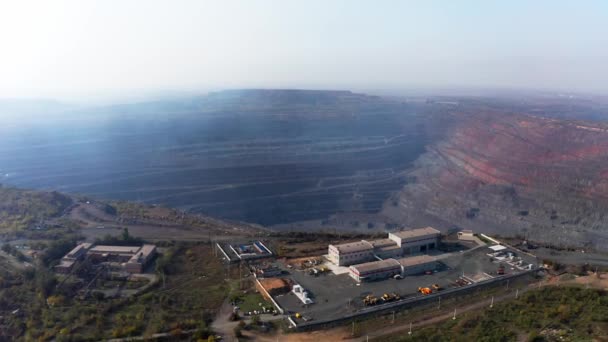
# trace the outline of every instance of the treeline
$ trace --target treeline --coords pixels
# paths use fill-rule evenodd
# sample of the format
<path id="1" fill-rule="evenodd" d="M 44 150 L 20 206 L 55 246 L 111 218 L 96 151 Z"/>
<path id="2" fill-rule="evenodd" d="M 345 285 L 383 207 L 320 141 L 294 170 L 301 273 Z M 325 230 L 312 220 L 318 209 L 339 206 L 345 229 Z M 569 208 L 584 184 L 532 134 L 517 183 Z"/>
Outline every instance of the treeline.
<path id="1" fill-rule="evenodd" d="M 140 246 L 144 244 L 144 240 L 137 237 L 131 236 L 128 229 L 124 228 L 120 236 L 113 236 L 109 234 L 106 235 L 102 238 L 98 238 L 95 240 L 95 244 L 102 245 L 130 246 Z"/>

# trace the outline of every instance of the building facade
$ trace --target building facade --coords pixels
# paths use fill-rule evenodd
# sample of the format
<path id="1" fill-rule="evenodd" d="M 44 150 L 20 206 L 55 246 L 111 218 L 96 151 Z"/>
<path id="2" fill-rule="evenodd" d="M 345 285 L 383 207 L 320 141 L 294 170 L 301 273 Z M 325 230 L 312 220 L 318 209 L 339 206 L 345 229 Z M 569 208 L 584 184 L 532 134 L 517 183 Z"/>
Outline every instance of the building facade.
<path id="1" fill-rule="evenodd" d="M 378 280 L 389 278 L 396 275 L 409 276 L 436 270 L 439 263 L 432 257 L 428 255 L 419 255 L 398 259 L 393 258 L 354 265 L 349 266 L 349 274 L 355 281 L 360 282 Z"/>
<path id="2" fill-rule="evenodd" d="M 349 275 L 358 282 L 385 279 L 401 273 L 401 265 L 396 259 L 387 259 L 385 260 L 377 261 L 349 266 Z"/>
<path id="3" fill-rule="evenodd" d="M 428 255 L 420 255 L 416 256 L 413 256 L 396 260 L 401 264 L 401 275 L 406 276 L 420 274 L 430 271 L 434 271 L 437 269 L 438 263 L 434 258 Z"/>
<path id="4" fill-rule="evenodd" d="M 402 250 L 404 255 L 408 255 L 420 253 L 425 253 L 430 250 L 436 249 L 439 243 L 440 231 L 431 227 L 427 227 L 423 228 L 389 233 L 389 238 L 397 243 Z"/>
<path id="5" fill-rule="evenodd" d="M 328 258 L 333 263 L 340 266 L 347 266 L 373 260 L 374 256 L 373 251 L 373 246 L 369 242 L 362 240 L 362 241 L 337 245 L 328 245 Z"/>

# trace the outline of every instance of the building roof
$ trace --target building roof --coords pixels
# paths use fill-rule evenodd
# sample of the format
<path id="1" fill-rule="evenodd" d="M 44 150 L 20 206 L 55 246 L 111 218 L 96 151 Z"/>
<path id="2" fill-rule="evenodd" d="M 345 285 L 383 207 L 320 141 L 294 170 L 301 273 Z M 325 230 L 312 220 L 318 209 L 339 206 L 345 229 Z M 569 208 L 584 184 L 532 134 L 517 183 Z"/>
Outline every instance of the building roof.
<path id="1" fill-rule="evenodd" d="M 372 246 L 374 248 L 380 248 L 394 246 L 398 246 L 396 242 L 388 238 L 384 239 L 382 239 L 372 240 L 366 241 L 369 242 Z"/>
<path id="2" fill-rule="evenodd" d="M 399 264 L 405 267 L 407 267 L 434 262 L 437 260 L 435 258 L 428 255 L 417 255 L 419 256 L 414 256 L 403 258 L 397 260 Z"/>
<path id="3" fill-rule="evenodd" d="M 498 251 L 505 250 L 506 248 L 505 246 L 499 245 L 492 245 L 494 246 L 490 246 L 489 248 L 496 252 Z"/>
<path id="4" fill-rule="evenodd" d="M 350 266 L 351 269 L 356 270 L 360 274 L 383 270 L 384 269 L 396 268 L 400 267 L 400 263 L 394 259 L 385 259 L 385 260 L 370 262 L 354 265 Z"/>
<path id="5" fill-rule="evenodd" d="M 61 259 L 59 264 L 58 264 L 53 267 L 58 268 L 68 268 L 72 267 L 75 263 L 77 261 L 73 260 L 65 259 Z"/>
<path id="6" fill-rule="evenodd" d="M 401 247 L 395 243 L 393 245 L 385 246 L 378 248 L 378 251 L 382 252 L 385 251 L 389 251 L 394 250 L 401 249 Z"/>
<path id="7" fill-rule="evenodd" d="M 350 253 L 369 250 L 373 249 L 373 246 L 368 242 L 363 240 L 361 241 L 355 242 L 336 245 L 330 245 L 336 248 L 339 252 L 340 253 Z"/>
<path id="8" fill-rule="evenodd" d="M 84 249 L 84 250 L 88 250 L 92 245 L 91 243 L 81 243 L 74 248 L 68 253 L 65 256 L 65 257 L 70 258 L 75 258 L 80 251 Z"/>
<path id="9" fill-rule="evenodd" d="M 156 250 L 156 245 L 147 244 L 145 245 L 144 245 L 137 251 L 135 255 L 133 255 L 129 261 L 129 263 L 135 263 L 139 262 L 140 257 L 141 258 L 145 259 L 146 258 L 152 253 Z"/>
<path id="10" fill-rule="evenodd" d="M 115 253 L 130 254 L 134 254 L 138 252 L 142 247 L 136 246 L 117 246 L 101 245 L 97 245 L 90 249 L 91 252 L 100 253 Z"/>
<path id="11" fill-rule="evenodd" d="M 394 232 L 390 233 L 394 235 L 401 239 L 405 239 L 409 238 L 425 236 L 429 235 L 440 234 L 440 231 L 434 228 L 430 227 L 427 227 L 423 228 L 419 228 L 410 230 L 406 230 Z"/>

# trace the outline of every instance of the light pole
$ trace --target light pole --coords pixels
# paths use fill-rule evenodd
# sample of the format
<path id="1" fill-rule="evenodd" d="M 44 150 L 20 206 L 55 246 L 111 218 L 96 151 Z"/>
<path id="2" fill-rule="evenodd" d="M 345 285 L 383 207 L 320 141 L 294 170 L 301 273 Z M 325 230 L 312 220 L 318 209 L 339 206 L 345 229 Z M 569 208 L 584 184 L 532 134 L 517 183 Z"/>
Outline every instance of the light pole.
<path id="1" fill-rule="evenodd" d="M 408 335 L 411 335 L 412 333 L 412 322 L 410 322 L 409 330 Z"/>
<path id="2" fill-rule="evenodd" d="M 453 318 L 451 319 L 455 320 L 456 318 L 456 308 L 454 309 Z"/>

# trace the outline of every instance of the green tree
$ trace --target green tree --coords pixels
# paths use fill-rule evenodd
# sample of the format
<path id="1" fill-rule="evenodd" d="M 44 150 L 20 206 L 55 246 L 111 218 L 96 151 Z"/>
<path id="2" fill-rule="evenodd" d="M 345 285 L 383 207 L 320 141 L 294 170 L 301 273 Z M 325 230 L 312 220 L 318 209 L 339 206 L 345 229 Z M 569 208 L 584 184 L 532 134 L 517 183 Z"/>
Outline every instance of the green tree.
<path id="1" fill-rule="evenodd" d="M 130 236 L 128 228 L 124 228 L 121 236 L 123 241 L 129 241 L 131 240 L 131 236 Z"/>

